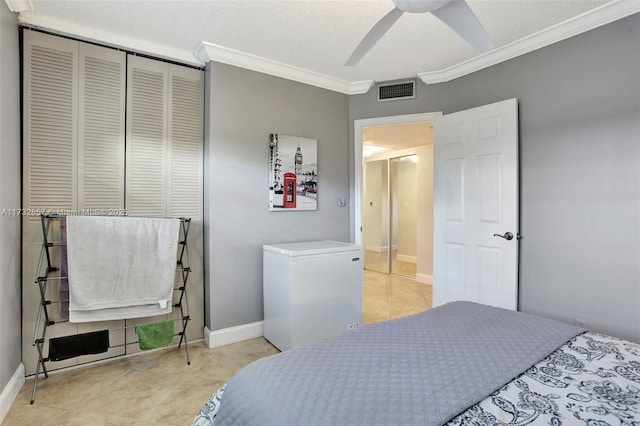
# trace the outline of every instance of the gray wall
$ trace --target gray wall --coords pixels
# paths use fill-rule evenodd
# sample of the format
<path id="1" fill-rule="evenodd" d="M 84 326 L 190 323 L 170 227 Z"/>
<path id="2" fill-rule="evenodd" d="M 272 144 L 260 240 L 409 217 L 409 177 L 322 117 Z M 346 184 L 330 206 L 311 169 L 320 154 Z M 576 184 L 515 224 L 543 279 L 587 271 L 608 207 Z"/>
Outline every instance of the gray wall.
<path id="1" fill-rule="evenodd" d="M 16 15 L 10 12 L 3 1 L 0 5 L 0 210 L 20 208 L 20 102 L 19 93 L 20 87 L 19 64 L 19 35 Z M 4 389 L 21 362 L 21 305 L 20 282 L 20 216 L 8 215 L 5 210 L 0 219 L 0 391 Z"/>
<path id="2" fill-rule="evenodd" d="M 337 206 L 337 198 L 349 198 L 349 151 L 348 96 L 284 79 L 211 61 L 207 68 L 205 80 L 208 111 L 205 118 L 205 285 L 207 289 L 205 315 L 207 328 L 214 330 L 263 320 L 262 295 L 262 244 L 325 239 L 349 241 L 349 209 Z M 268 212 L 268 136 L 273 132 L 318 139 L 318 211 Z"/>
<path id="3" fill-rule="evenodd" d="M 450 82 L 428 86 L 420 83 L 415 101 L 375 103 L 375 93 L 350 97 L 350 119 L 433 111 L 453 112 L 514 97 L 519 99 L 521 202 L 520 310 L 570 322 L 577 318 L 587 321 L 588 328 L 640 342 L 640 13 L 614 23 Z"/>

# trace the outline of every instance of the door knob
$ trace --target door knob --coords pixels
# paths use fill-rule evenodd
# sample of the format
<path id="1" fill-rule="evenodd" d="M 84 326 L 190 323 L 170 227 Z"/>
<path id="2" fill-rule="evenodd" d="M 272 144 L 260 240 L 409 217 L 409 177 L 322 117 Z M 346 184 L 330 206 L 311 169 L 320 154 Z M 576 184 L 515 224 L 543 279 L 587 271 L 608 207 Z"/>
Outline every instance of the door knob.
<path id="1" fill-rule="evenodd" d="M 492 236 L 503 238 L 507 240 L 512 240 L 514 236 L 513 235 L 511 232 L 507 232 L 503 235 L 497 234 L 497 233 Z"/>

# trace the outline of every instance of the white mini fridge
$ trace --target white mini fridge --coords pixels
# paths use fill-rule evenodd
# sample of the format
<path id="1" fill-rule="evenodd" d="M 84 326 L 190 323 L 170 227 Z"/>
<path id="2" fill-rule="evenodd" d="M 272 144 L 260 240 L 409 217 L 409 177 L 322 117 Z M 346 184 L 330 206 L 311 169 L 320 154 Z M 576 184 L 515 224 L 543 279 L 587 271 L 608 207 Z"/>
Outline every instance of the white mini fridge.
<path id="1" fill-rule="evenodd" d="M 282 351 L 343 333 L 360 325 L 362 321 L 362 252 L 360 246 L 336 241 L 313 241 L 307 242 L 263 245 L 263 254 L 264 337 Z"/>

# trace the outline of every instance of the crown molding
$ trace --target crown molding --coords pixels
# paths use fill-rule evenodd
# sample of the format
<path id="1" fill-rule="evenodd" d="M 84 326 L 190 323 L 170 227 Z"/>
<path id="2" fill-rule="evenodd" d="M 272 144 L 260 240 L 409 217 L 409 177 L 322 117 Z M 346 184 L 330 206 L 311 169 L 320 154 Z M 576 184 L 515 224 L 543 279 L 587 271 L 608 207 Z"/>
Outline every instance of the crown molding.
<path id="1" fill-rule="evenodd" d="M 204 64 L 209 61 L 215 61 L 295 81 L 330 90 L 349 95 L 366 93 L 373 84 L 373 80 L 353 82 L 349 82 L 312 71 L 290 65 L 266 58 L 207 42 L 201 41 L 193 54 Z"/>
<path id="2" fill-rule="evenodd" d="M 194 53 L 168 47 L 164 45 L 79 25 L 65 21 L 41 16 L 34 12 L 31 0 L 4 0 L 11 12 L 20 12 L 18 18 L 20 25 L 42 29 L 52 32 L 106 45 L 152 55 L 191 65 L 202 66 L 211 60 L 276 76 L 349 95 L 366 94 L 374 84 L 373 80 L 351 82 L 258 56 L 203 41 L 198 44 Z M 447 82 L 569 38 L 633 14 L 640 12 L 640 0 L 614 0 L 610 2 L 563 22 L 450 67 L 433 71 L 418 73 L 417 77 L 427 84 Z"/>
<path id="3" fill-rule="evenodd" d="M 586 12 L 573 18 L 528 36 L 458 64 L 441 70 L 420 73 L 416 74 L 424 83 L 429 84 L 446 82 L 497 64 L 569 38 L 633 14 L 640 11 L 640 1 L 634 0 L 615 0 L 599 7 Z"/>
<path id="4" fill-rule="evenodd" d="M 5 0 L 5 2 L 10 11 L 17 13 L 28 11 L 33 11 L 34 9 L 32 4 L 30 0 Z"/>
<path id="5" fill-rule="evenodd" d="M 365 81 L 361 81 L 351 82 L 350 85 L 351 85 L 349 95 L 363 94 L 368 92 L 370 88 L 374 85 L 374 80 L 363 80 Z"/>

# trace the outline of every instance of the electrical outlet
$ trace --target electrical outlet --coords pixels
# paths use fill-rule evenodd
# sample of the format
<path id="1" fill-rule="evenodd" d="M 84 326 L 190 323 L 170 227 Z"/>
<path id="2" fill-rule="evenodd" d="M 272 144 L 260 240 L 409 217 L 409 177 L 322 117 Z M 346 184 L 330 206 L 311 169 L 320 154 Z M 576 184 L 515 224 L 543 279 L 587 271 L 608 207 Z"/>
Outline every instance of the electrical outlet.
<path id="1" fill-rule="evenodd" d="M 580 327 L 587 328 L 587 323 L 585 320 L 576 318 L 574 321 L 576 326 Z"/>
<path id="2" fill-rule="evenodd" d="M 359 323 L 356 322 L 354 323 L 349 324 L 347 328 L 348 330 L 352 330 L 357 328 L 359 327 Z"/>

